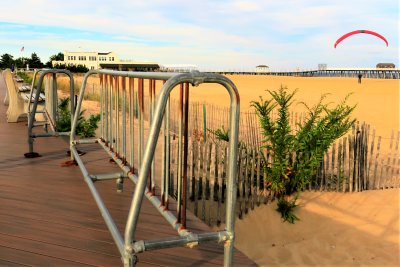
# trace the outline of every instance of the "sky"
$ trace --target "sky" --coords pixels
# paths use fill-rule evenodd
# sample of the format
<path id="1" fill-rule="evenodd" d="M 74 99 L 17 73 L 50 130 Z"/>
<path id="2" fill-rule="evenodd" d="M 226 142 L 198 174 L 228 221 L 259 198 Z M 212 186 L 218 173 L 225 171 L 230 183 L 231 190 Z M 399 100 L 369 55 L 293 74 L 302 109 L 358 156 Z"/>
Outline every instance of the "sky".
<path id="1" fill-rule="evenodd" d="M 121 59 L 127 60 L 157 62 L 164 65 L 177 64 L 197 65 L 200 70 L 254 70 L 257 65 L 268 65 L 271 70 L 315 69 L 321 62 L 329 67 L 373 67 L 380 62 L 400 64 L 399 54 L 400 38 L 399 0 L 286 0 L 282 1 L 270 0 L 251 1 L 239 0 L 120 0 L 116 1 L 82 0 L 57 1 L 51 0 L 13 0 L 2 2 L 0 17 L 0 54 L 8 53 L 17 58 L 22 56 L 29 57 L 33 52 L 37 53 L 43 62 L 47 62 L 50 56 L 65 51 L 81 51 L 116 52 Z M 361 34 L 350 37 L 334 48 L 335 41 L 344 34 L 354 30 L 373 30 L 386 37 L 389 43 L 388 48 L 381 39 L 371 35 Z"/>

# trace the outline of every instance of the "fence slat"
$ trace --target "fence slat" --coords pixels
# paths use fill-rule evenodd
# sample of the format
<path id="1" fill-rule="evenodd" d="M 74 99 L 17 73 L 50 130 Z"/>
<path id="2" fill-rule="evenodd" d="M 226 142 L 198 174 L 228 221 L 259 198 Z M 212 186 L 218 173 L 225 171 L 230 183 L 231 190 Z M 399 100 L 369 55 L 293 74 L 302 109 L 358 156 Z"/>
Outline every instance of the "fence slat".
<path id="1" fill-rule="evenodd" d="M 345 171 L 346 165 L 346 160 L 347 152 L 346 154 L 347 148 L 347 137 L 344 137 L 342 141 L 343 142 L 342 145 L 343 154 L 342 163 L 343 169 L 342 176 L 343 174 L 342 188 L 342 192 L 346 192 L 348 181 L 348 176 L 346 176 L 346 169 Z"/>
<path id="2" fill-rule="evenodd" d="M 331 165 L 331 172 L 329 185 L 329 189 L 334 189 L 333 185 L 334 185 L 335 164 L 336 152 L 336 143 L 333 143 L 332 147 L 332 151 L 331 160 L 332 160 Z M 335 184 L 336 186 L 336 183 Z"/>
<path id="3" fill-rule="evenodd" d="M 367 167 L 367 175 L 368 185 L 368 189 L 373 189 L 373 181 L 371 177 L 373 177 L 371 174 L 372 164 L 372 160 L 374 155 L 375 137 L 375 127 L 372 132 L 372 136 L 371 140 L 370 151 L 369 161 Z"/>
<path id="4" fill-rule="evenodd" d="M 342 174 L 341 176 L 342 170 L 342 143 L 340 139 L 338 145 L 337 163 L 337 171 L 336 188 L 336 192 L 339 192 L 340 188 L 340 184 L 342 181 Z"/>
<path id="5" fill-rule="evenodd" d="M 354 170 L 353 172 L 354 166 L 354 144 L 353 146 L 354 140 L 354 135 L 351 135 L 349 138 L 349 192 L 353 192 L 353 188 Z"/>
<path id="6" fill-rule="evenodd" d="M 255 155 L 256 157 L 255 149 L 253 148 L 250 150 L 252 151 L 251 160 L 250 171 L 251 169 L 250 178 L 250 185 L 251 203 L 251 210 L 254 210 L 254 206 L 256 201 L 256 195 L 254 185 L 254 179 L 256 167 Z"/>
<path id="7" fill-rule="evenodd" d="M 256 199 L 257 206 L 260 206 L 261 188 L 261 180 L 260 182 L 261 176 L 260 170 L 261 168 L 261 160 L 260 151 L 256 149 L 257 164 L 256 173 L 257 177 L 256 178 L 256 183 L 257 183 L 256 187 L 257 197 L 257 201 Z"/>

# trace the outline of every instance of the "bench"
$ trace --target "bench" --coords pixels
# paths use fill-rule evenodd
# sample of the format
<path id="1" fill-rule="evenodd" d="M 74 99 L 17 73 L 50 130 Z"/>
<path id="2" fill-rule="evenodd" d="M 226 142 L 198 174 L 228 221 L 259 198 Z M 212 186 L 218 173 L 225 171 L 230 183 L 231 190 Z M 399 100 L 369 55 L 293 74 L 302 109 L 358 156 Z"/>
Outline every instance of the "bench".
<path id="1" fill-rule="evenodd" d="M 4 100 L 4 104 L 8 105 L 7 114 L 7 122 L 11 123 L 18 122 L 19 118 L 23 116 L 27 116 L 29 109 L 28 107 L 30 102 L 33 101 L 33 97 L 36 96 L 36 90 L 33 89 L 33 86 L 23 85 L 18 86 L 16 83 L 16 79 L 14 79 L 13 74 L 10 69 L 6 69 L 2 73 L 6 83 L 7 91 L 6 96 Z M 42 104 L 45 99 L 45 95 L 41 93 L 39 95 L 39 109 L 43 106 Z M 36 119 L 40 119 L 37 116 Z"/>

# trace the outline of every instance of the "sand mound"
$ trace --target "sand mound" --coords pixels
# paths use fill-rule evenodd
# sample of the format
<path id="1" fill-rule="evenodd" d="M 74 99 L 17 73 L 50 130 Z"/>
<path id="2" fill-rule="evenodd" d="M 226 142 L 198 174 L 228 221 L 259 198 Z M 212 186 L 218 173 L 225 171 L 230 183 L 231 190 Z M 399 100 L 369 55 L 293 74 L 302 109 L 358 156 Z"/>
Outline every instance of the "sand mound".
<path id="1" fill-rule="evenodd" d="M 304 192 L 299 200 L 300 208 L 295 212 L 301 220 L 294 224 L 282 223 L 280 216 L 275 210 L 276 203 L 260 207 L 250 213 L 242 220 L 237 220 L 236 225 L 237 240 L 234 245 L 262 266 L 400 266 L 399 251 L 399 199 L 400 189 L 389 189 L 382 191 L 367 191 L 358 193 Z"/>

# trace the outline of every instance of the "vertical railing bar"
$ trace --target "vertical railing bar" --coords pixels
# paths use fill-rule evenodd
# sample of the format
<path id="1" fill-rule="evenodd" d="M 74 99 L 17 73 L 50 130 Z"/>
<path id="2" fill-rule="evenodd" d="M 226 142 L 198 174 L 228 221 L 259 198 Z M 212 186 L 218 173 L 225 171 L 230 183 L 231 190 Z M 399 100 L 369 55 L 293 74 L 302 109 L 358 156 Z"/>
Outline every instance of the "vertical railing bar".
<path id="1" fill-rule="evenodd" d="M 166 113 L 165 111 L 166 121 L 166 157 L 165 162 L 166 160 L 165 179 L 165 183 L 166 181 L 165 188 L 165 206 L 167 210 L 168 208 L 169 200 L 169 196 L 170 176 L 170 149 L 171 145 L 170 134 L 170 98 L 168 98 L 167 102 Z"/>
<path id="2" fill-rule="evenodd" d="M 114 91 L 113 93 L 114 88 L 113 83 L 113 76 L 110 75 L 109 77 L 110 87 L 110 138 L 109 140 L 110 144 L 110 148 L 113 152 L 114 150 L 114 141 L 113 124 L 113 111 L 114 105 L 113 101 L 114 97 Z"/>
<path id="3" fill-rule="evenodd" d="M 229 155 L 228 178 L 229 178 L 228 189 L 227 197 L 226 202 L 227 209 L 226 214 L 226 229 L 232 236 L 232 240 L 227 241 L 224 246 L 224 266 L 232 266 L 233 264 L 234 235 L 235 219 L 235 214 L 236 192 L 237 166 L 235 160 L 237 157 L 238 137 L 239 129 L 240 100 L 239 95 L 237 89 L 233 83 L 229 80 L 226 80 L 225 86 L 228 90 L 231 98 L 230 105 L 230 128 L 229 126 L 230 132 L 229 141 L 230 139 Z"/>
<path id="4" fill-rule="evenodd" d="M 105 123 L 105 129 L 104 138 L 106 145 L 109 145 L 109 92 L 108 75 L 105 75 L 105 73 L 103 79 L 104 93 L 104 102 L 105 118 L 106 122 Z"/>
<path id="5" fill-rule="evenodd" d="M 182 224 L 186 229 L 186 217 L 187 201 L 188 179 L 187 175 L 188 169 L 188 146 L 189 140 L 188 133 L 189 105 L 189 84 L 185 82 L 184 93 L 184 134 L 183 155 L 183 194 L 182 199 L 183 197 L 182 216 Z"/>
<path id="6" fill-rule="evenodd" d="M 101 132 L 101 138 L 105 139 L 104 138 L 104 126 L 105 128 L 104 121 L 104 99 L 103 92 L 104 94 L 103 87 L 103 74 L 101 74 L 99 75 L 100 85 L 99 91 L 100 99 L 100 114 Z"/>
<path id="7" fill-rule="evenodd" d="M 160 189 L 161 203 L 164 207 L 165 203 L 165 198 L 166 172 L 166 142 L 167 144 L 166 135 L 167 135 L 166 126 L 167 122 L 166 121 L 166 116 L 164 112 L 163 119 L 163 123 L 162 128 L 163 126 L 162 135 L 162 153 L 161 158 L 162 156 L 161 175 L 161 184 Z"/>
<path id="8" fill-rule="evenodd" d="M 121 157 L 120 152 L 120 119 L 119 121 L 120 115 L 120 91 L 119 80 L 119 76 L 115 76 L 114 79 L 115 89 L 116 93 L 115 98 L 115 125 L 116 123 L 115 131 L 116 129 L 115 138 L 115 144 L 117 157 Z"/>
<path id="9" fill-rule="evenodd" d="M 151 177 L 151 191 L 154 195 L 155 193 L 156 186 L 155 183 L 155 177 L 156 173 L 155 166 L 155 158 L 153 158 L 151 169 L 152 176 Z M 157 99 L 156 96 L 156 80 L 154 79 L 152 79 L 152 93 L 153 97 L 152 106 L 152 114 L 154 117 L 154 112 Z"/>
<path id="10" fill-rule="evenodd" d="M 150 101 L 149 106 L 150 110 L 149 115 L 149 122 L 151 125 L 151 123 L 153 119 L 156 98 L 155 97 L 155 81 L 154 79 L 150 79 L 149 82 L 149 89 Z M 151 169 L 149 177 L 149 192 L 152 192 L 154 195 L 155 193 L 155 183 L 154 179 L 155 175 L 155 160 L 153 157 L 151 164 Z"/>
<path id="11" fill-rule="evenodd" d="M 108 132 L 108 143 L 111 150 L 112 148 L 112 125 L 113 127 L 112 118 L 112 106 L 113 108 L 112 101 L 112 95 L 113 97 L 112 90 L 111 75 L 108 75 L 107 79 L 108 85 L 108 111 L 109 109 L 108 116 L 108 123 L 109 127 Z"/>
<path id="12" fill-rule="evenodd" d="M 125 165 L 126 163 L 126 157 L 127 159 L 126 152 L 127 152 L 126 147 L 126 104 L 126 77 L 122 77 L 122 120 L 122 159 Z"/>
<path id="13" fill-rule="evenodd" d="M 183 85 L 181 82 L 179 90 L 179 101 L 178 118 L 179 122 L 178 129 L 178 160 L 177 181 L 177 215 L 178 220 L 179 224 L 181 221 L 181 216 L 182 194 L 182 148 L 183 118 Z"/>
<path id="14" fill-rule="evenodd" d="M 138 81 L 138 94 L 139 110 L 138 115 L 139 113 L 139 146 L 138 144 L 139 150 L 139 172 L 142 170 L 140 170 L 142 163 L 143 156 L 144 140 L 144 87 L 143 89 L 144 82 L 143 78 L 139 78 Z"/>
<path id="15" fill-rule="evenodd" d="M 135 149 L 134 143 L 135 145 L 134 138 L 135 137 L 134 130 L 135 129 L 134 126 L 135 121 L 134 110 L 135 99 L 134 88 L 134 78 L 129 78 L 129 82 L 130 102 L 130 148 L 131 146 L 130 155 L 131 172 L 134 173 L 134 165 L 135 167 L 134 158 L 135 160 L 134 151 L 134 147 Z"/>
<path id="16" fill-rule="evenodd" d="M 149 97 L 149 101 L 148 107 L 149 115 L 148 119 L 150 125 L 153 119 L 153 107 L 152 102 L 153 104 L 152 85 L 152 79 L 148 79 L 148 86 L 149 92 L 148 90 Z M 150 173 L 149 171 L 148 180 L 148 191 L 151 192 L 152 192 L 152 185 L 153 169 L 154 157 L 151 162 Z"/>
<path id="17" fill-rule="evenodd" d="M 51 115 L 55 126 L 58 119 L 58 114 L 57 110 L 58 104 L 57 82 L 57 80 L 56 73 L 52 73 L 52 83 L 51 87 L 53 100 L 52 98 L 52 106 Z M 70 100 L 70 107 L 73 107 L 74 98 L 73 98 L 71 99 Z M 73 109 L 70 109 L 70 114 L 72 120 Z M 35 93 L 40 94 L 40 90 Z"/>

